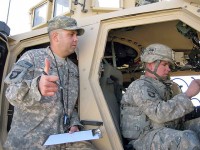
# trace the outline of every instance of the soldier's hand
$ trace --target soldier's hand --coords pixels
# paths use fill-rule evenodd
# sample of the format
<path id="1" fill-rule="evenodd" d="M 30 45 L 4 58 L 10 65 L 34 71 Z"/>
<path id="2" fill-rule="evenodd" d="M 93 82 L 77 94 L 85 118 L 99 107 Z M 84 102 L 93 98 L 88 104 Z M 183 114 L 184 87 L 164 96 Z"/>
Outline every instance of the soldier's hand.
<path id="1" fill-rule="evenodd" d="M 69 133 L 73 133 L 79 131 L 79 130 L 78 126 L 72 126 L 70 129 Z"/>
<path id="2" fill-rule="evenodd" d="M 56 81 L 60 80 L 59 79 L 58 76 L 52 75 L 48 75 L 50 68 L 50 63 L 48 59 L 46 57 L 45 62 L 44 72 L 46 73 L 46 75 L 42 75 L 39 81 L 39 87 L 40 93 L 44 96 L 52 96 L 56 93 L 58 89 L 58 84 L 57 86 Z"/>
<path id="3" fill-rule="evenodd" d="M 186 92 L 185 93 L 189 98 L 193 98 L 192 97 L 197 95 L 200 91 L 200 79 L 196 79 L 192 81 L 189 86 Z"/>

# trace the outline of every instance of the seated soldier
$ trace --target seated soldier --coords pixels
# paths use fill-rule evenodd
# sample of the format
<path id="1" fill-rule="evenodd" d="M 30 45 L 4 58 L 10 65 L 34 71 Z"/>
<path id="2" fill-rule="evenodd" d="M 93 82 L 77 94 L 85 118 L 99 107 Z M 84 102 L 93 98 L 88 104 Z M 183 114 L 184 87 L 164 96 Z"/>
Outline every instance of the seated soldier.
<path id="1" fill-rule="evenodd" d="M 200 150 L 200 142 L 196 132 L 200 132 L 200 128 L 198 127 L 194 128 L 194 124 L 188 124 L 187 127 L 191 127 L 190 130 L 185 130 L 181 131 L 179 126 L 181 118 L 195 109 L 192 102 L 191 103 L 191 98 L 196 95 L 200 92 L 200 80 L 193 80 L 185 93 L 180 93 L 174 96 L 171 91 L 171 87 L 170 83 L 168 79 L 170 70 L 170 65 L 173 64 L 172 53 L 172 49 L 164 45 L 160 44 L 151 44 L 145 49 L 141 55 L 141 60 L 144 64 L 145 70 L 145 74 L 140 77 L 139 79 L 132 82 L 123 96 L 121 103 L 121 126 L 123 137 L 129 139 L 129 144 L 133 145 L 134 149 L 139 150 L 151 150 L 149 149 L 158 150 Z M 194 121 L 196 125 L 200 124 L 200 120 L 199 118 Z M 191 131 L 195 128 L 195 132 Z"/>

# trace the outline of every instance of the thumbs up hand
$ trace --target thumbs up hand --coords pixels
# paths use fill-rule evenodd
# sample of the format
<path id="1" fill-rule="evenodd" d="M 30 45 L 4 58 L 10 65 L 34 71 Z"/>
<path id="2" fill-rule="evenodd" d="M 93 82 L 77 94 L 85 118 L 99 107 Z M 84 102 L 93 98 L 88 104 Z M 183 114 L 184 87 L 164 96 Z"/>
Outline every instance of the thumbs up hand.
<path id="1" fill-rule="evenodd" d="M 53 96 L 58 90 L 58 84 L 57 86 L 56 81 L 60 80 L 59 79 L 58 76 L 52 75 L 48 75 L 50 68 L 50 63 L 48 59 L 46 57 L 45 61 L 45 65 L 44 69 L 45 75 L 42 75 L 40 79 L 38 85 L 39 83 L 39 90 L 42 96 Z"/>

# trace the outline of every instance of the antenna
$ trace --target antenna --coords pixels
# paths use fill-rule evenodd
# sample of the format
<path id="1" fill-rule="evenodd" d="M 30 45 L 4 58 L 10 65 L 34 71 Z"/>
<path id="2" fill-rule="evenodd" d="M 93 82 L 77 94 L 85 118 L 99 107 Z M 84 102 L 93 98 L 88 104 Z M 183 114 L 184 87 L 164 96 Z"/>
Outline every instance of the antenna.
<path id="1" fill-rule="evenodd" d="M 9 0 L 8 10 L 7 13 L 6 23 L 7 25 L 8 21 L 10 9 L 11 0 Z"/>

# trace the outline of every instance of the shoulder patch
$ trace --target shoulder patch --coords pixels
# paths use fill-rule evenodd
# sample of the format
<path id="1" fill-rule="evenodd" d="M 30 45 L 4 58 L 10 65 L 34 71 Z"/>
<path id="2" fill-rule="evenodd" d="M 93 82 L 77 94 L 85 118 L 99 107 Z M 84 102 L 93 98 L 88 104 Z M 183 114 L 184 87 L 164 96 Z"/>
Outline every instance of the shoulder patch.
<path id="1" fill-rule="evenodd" d="M 12 83 L 21 82 L 24 77 L 32 66 L 33 66 L 30 62 L 23 60 L 19 61 L 15 64 L 15 65 L 11 72 L 9 73 L 5 80 L 5 83 Z"/>
<path id="2" fill-rule="evenodd" d="M 17 77 L 22 71 L 23 70 L 17 69 L 15 70 L 13 70 L 10 75 L 9 77 L 11 80 Z"/>
<path id="3" fill-rule="evenodd" d="M 148 96 L 152 97 L 150 98 L 155 98 L 155 94 L 156 96 L 155 92 L 151 91 L 153 90 L 147 89 Z"/>

